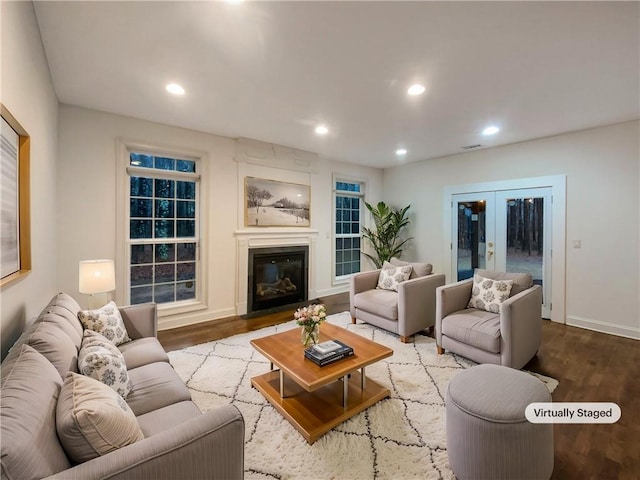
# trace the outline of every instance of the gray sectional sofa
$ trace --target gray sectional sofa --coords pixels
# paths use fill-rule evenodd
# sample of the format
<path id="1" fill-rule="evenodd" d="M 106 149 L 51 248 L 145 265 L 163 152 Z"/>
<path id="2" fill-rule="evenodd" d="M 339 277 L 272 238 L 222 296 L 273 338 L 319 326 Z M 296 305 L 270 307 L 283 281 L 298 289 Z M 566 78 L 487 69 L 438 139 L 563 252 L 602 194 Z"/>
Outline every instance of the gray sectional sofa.
<path id="1" fill-rule="evenodd" d="M 120 308 L 120 312 L 131 341 L 118 346 L 124 358 L 133 389 L 125 399 L 143 434 L 139 440 L 82 463 L 75 463 L 65 449 L 56 426 L 58 401 L 65 378 L 75 377 L 67 372 L 78 372 L 77 358 L 83 336 L 83 328 L 77 316 L 80 306 L 71 296 L 62 293 L 55 296 L 32 325 L 22 334 L 1 365 L 1 406 L 0 430 L 2 479 L 20 480 L 41 478 L 58 479 L 234 479 L 243 477 L 244 463 L 244 420 L 238 409 L 229 404 L 203 414 L 193 402 L 189 391 L 170 364 L 168 356 L 156 338 L 157 320 L 155 303 Z"/>

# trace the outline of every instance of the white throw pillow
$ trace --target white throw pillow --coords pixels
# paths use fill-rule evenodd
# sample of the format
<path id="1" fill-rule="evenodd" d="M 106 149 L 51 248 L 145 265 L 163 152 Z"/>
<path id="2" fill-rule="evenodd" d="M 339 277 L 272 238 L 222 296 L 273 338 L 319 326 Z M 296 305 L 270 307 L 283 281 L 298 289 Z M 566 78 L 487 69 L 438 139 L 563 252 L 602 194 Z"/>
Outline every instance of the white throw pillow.
<path id="1" fill-rule="evenodd" d="M 112 300 L 106 305 L 98 309 L 92 310 L 82 310 L 78 313 L 78 317 L 85 329 L 89 329 L 100 333 L 116 346 L 131 341 L 117 306 Z"/>
<path id="2" fill-rule="evenodd" d="M 81 463 L 143 439 L 144 436 L 134 414 L 122 397 L 105 385 L 89 377 L 69 372 L 61 388 L 56 410 L 56 427 L 59 438 L 68 456 L 76 462 Z"/>
<path id="3" fill-rule="evenodd" d="M 475 274 L 473 280 L 472 295 L 467 307 L 479 309 L 494 313 L 500 313 L 501 305 L 504 301 L 508 299 L 513 285 L 513 280 L 495 280 L 483 277 Z"/>
<path id="4" fill-rule="evenodd" d="M 106 338 L 99 333 L 86 329 L 84 333 L 80 351 L 78 355 L 78 371 L 82 374 L 98 380 L 111 388 L 125 399 L 132 390 L 132 384 L 128 374 L 124 357 L 120 351 Z"/>
<path id="5" fill-rule="evenodd" d="M 412 265 L 398 266 L 394 266 L 387 262 L 384 262 L 383 266 L 380 272 L 377 288 L 382 289 L 396 291 L 398 290 L 398 284 L 409 279 L 412 271 Z"/>

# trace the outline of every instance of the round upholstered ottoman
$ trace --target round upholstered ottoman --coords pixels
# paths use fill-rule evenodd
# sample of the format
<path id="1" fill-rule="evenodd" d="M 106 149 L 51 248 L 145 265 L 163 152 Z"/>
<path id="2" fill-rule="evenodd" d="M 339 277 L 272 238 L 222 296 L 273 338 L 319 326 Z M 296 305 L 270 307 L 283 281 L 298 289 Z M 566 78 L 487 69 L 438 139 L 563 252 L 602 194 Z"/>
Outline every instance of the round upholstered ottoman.
<path id="1" fill-rule="evenodd" d="M 500 480 L 549 479 L 552 473 L 554 461 L 553 438 L 553 424 L 530 424 L 525 417 L 525 410 L 528 404 L 534 402 L 551 402 L 551 396 L 545 385 L 539 380 L 528 373 L 502 366 L 483 364 L 465 370 L 453 377 L 449 384 L 446 395 L 446 425 L 447 447 L 450 466 L 458 480 L 479 479 Z"/>

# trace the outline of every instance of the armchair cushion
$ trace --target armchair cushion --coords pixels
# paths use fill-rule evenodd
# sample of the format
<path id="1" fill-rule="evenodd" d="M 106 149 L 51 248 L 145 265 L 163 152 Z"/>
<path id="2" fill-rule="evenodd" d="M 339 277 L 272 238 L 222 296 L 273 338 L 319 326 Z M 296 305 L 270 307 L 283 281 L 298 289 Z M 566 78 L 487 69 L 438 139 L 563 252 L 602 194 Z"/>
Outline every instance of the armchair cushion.
<path id="1" fill-rule="evenodd" d="M 475 274 L 474 276 L 471 297 L 468 304 L 469 308 L 476 308 L 490 312 L 496 313 L 500 313 L 501 304 L 508 299 L 512 288 L 513 280 L 495 280 Z"/>
<path id="2" fill-rule="evenodd" d="M 355 295 L 353 300 L 355 308 L 387 319 L 394 320 L 398 320 L 398 295 L 396 291 L 377 289 L 373 289 L 362 292 Z"/>
<path id="3" fill-rule="evenodd" d="M 407 262 L 400 260 L 393 256 L 390 260 L 391 265 L 397 266 L 401 266 L 412 265 L 412 270 L 409 279 L 421 277 L 429 275 L 432 273 L 432 265 L 428 263 L 411 262 Z"/>
<path id="4" fill-rule="evenodd" d="M 489 351 L 495 353 L 500 353 L 500 343 L 501 339 L 500 322 L 500 318 L 499 314 L 477 309 L 468 308 L 454 313 L 447 316 L 447 321 L 442 322 L 442 334 L 450 338 L 485 351 Z"/>
<path id="5" fill-rule="evenodd" d="M 385 261 L 380 272 L 377 288 L 380 289 L 396 291 L 398 290 L 398 284 L 409 279 L 412 269 L 412 265 L 400 266 L 395 266 Z"/>

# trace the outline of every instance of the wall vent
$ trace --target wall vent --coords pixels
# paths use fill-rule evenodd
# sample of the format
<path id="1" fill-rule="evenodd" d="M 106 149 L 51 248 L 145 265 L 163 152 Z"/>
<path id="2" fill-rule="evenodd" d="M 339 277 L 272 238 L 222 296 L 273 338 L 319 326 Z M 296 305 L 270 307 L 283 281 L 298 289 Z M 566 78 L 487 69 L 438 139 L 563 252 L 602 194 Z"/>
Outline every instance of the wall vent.
<path id="1" fill-rule="evenodd" d="M 474 144 L 476 145 L 469 145 L 460 147 L 465 150 L 473 149 L 478 148 L 483 146 L 479 144 Z"/>

